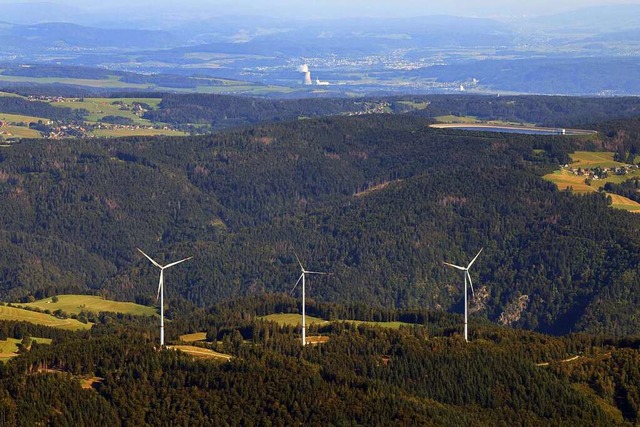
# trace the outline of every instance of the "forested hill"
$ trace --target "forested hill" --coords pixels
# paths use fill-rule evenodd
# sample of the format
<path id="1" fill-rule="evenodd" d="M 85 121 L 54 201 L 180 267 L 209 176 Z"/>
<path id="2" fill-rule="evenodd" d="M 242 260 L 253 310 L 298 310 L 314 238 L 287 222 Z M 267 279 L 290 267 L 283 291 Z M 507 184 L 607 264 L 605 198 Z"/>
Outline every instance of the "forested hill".
<path id="1" fill-rule="evenodd" d="M 41 294 L 62 289 L 102 291 L 114 297 L 151 302 L 157 285 L 157 271 L 134 250 L 139 246 L 162 262 L 193 255 L 193 259 L 167 272 L 167 297 L 170 303 L 183 298 L 202 306 L 237 296 L 290 291 L 299 274 L 294 249 L 309 269 L 333 272 L 333 276 L 310 278 L 308 296 L 324 301 L 366 301 L 372 306 L 462 311 L 462 277 L 457 271 L 445 269 L 442 262 L 466 263 L 483 246 L 484 251 L 472 270 L 476 295 L 471 304 L 472 317 L 555 333 L 584 330 L 622 335 L 640 332 L 637 264 L 640 254 L 637 216 L 608 208 L 604 195 L 578 197 L 560 192 L 539 177 L 561 163 L 576 146 L 592 144 L 574 138 L 472 133 L 430 129 L 427 120 L 408 116 L 373 115 L 303 120 L 228 131 L 201 137 L 100 141 L 26 142 L 2 150 L 0 166 L 0 293 L 3 298 L 20 298 L 31 292 Z"/>
<path id="2" fill-rule="evenodd" d="M 204 310 L 190 311 L 169 324 L 172 346 L 163 350 L 156 349 L 155 319 L 123 319 L 103 314 L 92 330 L 74 334 L 13 322 L 0 322 L 0 331 L 23 341 L 35 333 L 55 339 L 52 345 L 31 344 L 30 348 L 22 347 L 22 354 L 0 367 L 0 422 L 5 426 L 64 425 L 305 425 L 440 426 L 463 425 L 548 425 L 633 426 L 640 420 L 640 363 L 637 340 L 615 340 L 579 335 L 552 337 L 488 325 L 474 325 L 471 343 L 440 332 L 453 316 L 434 316 L 417 326 L 392 329 L 336 321 L 313 330 L 329 340 L 322 345 L 301 347 L 295 327 L 284 327 L 252 317 L 250 308 L 239 309 L 217 305 L 209 313 Z M 177 335 L 197 326 L 207 331 L 210 341 L 197 343 L 201 352 L 213 347 L 232 356 L 231 361 L 199 360 L 177 350 Z"/>
<path id="3" fill-rule="evenodd" d="M 638 116 L 640 109 L 636 97 L 602 98 L 592 98 L 544 96 L 417 95 L 413 96 L 316 99 L 270 99 L 200 94 L 164 94 L 158 109 L 147 111 L 144 117 L 155 122 L 170 123 L 175 126 L 190 124 L 206 125 L 216 129 L 243 124 L 292 120 L 302 117 L 315 117 L 346 114 L 367 114 L 387 112 L 398 114 L 408 114 L 431 118 L 442 116 L 472 116 L 482 120 L 500 120 L 533 123 L 544 126 L 579 127 L 589 126 L 602 121 Z"/>

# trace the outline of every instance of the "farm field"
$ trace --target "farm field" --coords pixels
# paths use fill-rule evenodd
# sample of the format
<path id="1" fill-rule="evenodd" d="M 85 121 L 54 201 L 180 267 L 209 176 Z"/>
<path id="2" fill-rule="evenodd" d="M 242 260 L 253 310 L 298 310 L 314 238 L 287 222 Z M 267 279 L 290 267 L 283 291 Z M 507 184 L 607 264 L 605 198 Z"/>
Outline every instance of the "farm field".
<path id="1" fill-rule="evenodd" d="M 565 169 L 563 169 L 544 176 L 544 178 L 556 184 L 559 190 L 568 190 L 570 187 L 574 193 L 584 194 L 597 191 L 597 187 L 586 185 L 584 176 L 578 176 Z"/>
<path id="2" fill-rule="evenodd" d="M 56 303 L 52 302 L 52 298 L 48 298 L 29 303 L 22 304 L 23 306 L 39 308 L 43 310 L 47 309 L 53 311 L 60 309 L 64 312 L 70 314 L 78 314 L 82 311 L 92 312 L 96 313 L 101 312 L 111 312 L 136 315 L 151 316 L 155 316 L 156 312 L 155 308 L 141 305 L 130 302 L 122 302 L 103 299 L 101 296 L 81 295 L 59 295 Z"/>
<path id="3" fill-rule="evenodd" d="M 86 324 L 74 319 L 60 319 L 48 314 L 30 311 L 25 309 L 14 307 L 4 306 L 0 306 L 0 320 L 24 321 L 30 323 L 68 330 L 75 330 L 90 329 L 92 326 L 91 322 Z"/>
<path id="4" fill-rule="evenodd" d="M 199 358 L 220 360 L 229 361 L 232 357 L 232 356 L 222 353 L 217 352 L 209 349 L 203 348 L 187 345 L 173 345 L 168 348 L 181 351 L 191 356 Z"/>
<path id="5" fill-rule="evenodd" d="M 597 152 L 577 151 L 571 155 L 572 160 L 571 167 L 580 168 L 598 168 L 596 167 L 605 168 L 620 167 L 625 166 L 625 164 L 613 160 L 614 154 L 613 152 Z"/>
<path id="6" fill-rule="evenodd" d="M 261 317 L 261 319 L 275 322 L 282 326 L 288 325 L 293 326 L 300 325 L 302 322 L 302 318 L 301 314 L 288 313 L 284 314 L 273 314 Z M 346 322 L 353 323 L 357 325 L 363 325 L 376 326 L 394 329 L 396 329 L 402 326 L 411 326 L 412 324 L 401 322 L 378 322 L 368 321 L 346 320 L 341 319 L 336 322 Z M 307 324 L 321 324 L 330 323 L 330 321 L 310 316 L 306 316 Z"/>
<path id="7" fill-rule="evenodd" d="M 5 340 L 0 340 L 0 362 L 5 362 L 10 359 L 18 355 L 18 345 L 23 341 L 20 339 L 8 338 Z M 36 342 L 39 344 L 51 345 L 52 340 L 47 338 L 31 337 L 32 342 Z"/>
<path id="8" fill-rule="evenodd" d="M 637 202 L 625 197 L 615 194 L 608 193 L 612 200 L 612 207 L 618 209 L 626 210 L 628 211 L 640 213 L 640 203 Z"/>

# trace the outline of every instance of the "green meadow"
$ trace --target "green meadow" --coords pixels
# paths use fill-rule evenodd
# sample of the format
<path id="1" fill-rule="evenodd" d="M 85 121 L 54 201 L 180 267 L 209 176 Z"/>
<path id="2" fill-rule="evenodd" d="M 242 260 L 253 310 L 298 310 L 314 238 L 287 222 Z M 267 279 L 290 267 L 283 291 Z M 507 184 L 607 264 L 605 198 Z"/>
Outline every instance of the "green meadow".
<path id="1" fill-rule="evenodd" d="M 306 320 L 307 324 L 311 325 L 324 324 L 332 322 L 347 322 L 359 325 L 375 326 L 396 329 L 402 326 L 412 326 L 412 324 L 401 322 L 383 322 L 363 321 L 342 319 L 338 320 L 329 321 L 319 318 L 307 315 Z M 294 326 L 302 324 L 302 318 L 301 314 L 289 313 L 282 313 L 280 314 L 273 314 L 260 317 L 263 320 L 275 322 L 282 326 Z"/>
<path id="2" fill-rule="evenodd" d="M 156 308 L 141 305 L 130 302 L 121 302 L 104 299 L 100 296 L 82 295 L 58 295 L 58 302 L 53 302 L 52 297 L 29 303 L 21 304 L 24 306 L 38 308 L 44 310 L 54 311 L 59 309 L 68 314 L 78 314 L 82 311 L 97 313 L 102 312 L 111 312 L 135 315 L 152 316 L 156 315 Z"/>
<path id="3" fill-rule="evenodd" d="M 67 330 L 75 330 L 90 329 L 93 325 L 90 323 L 83 323 L 74 319 L 60 319 L 50 314 L 36 312 L 21 308 L 5 306 L 0 306 L 0 320 L 20 321 Z"/>

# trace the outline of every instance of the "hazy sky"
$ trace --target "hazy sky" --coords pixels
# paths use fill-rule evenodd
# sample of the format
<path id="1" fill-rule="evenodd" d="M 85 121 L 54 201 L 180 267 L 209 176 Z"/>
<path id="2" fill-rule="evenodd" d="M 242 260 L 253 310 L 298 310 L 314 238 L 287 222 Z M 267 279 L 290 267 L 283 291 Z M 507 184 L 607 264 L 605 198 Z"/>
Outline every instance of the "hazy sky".
<path id="1" fill-rule="evenodd" d="M 68 5 L 89 11 L 110 9 L 122 11 L 133 6 L 137 9 L 147 6 L 149 12 L 164 13 L 171 12 L 177 14 L 192 13 L 198 10 L 207 15 L 254 14 L 281 17 L 297 17 L 301 18 L 318 17 L 381 16 L 387 17 L 408 16 L 420 16 L 438 14 L 449 14 L 461 16 L 488 17 L 534 15 L 547 15 L 590 6 L 621 4 L 640 4 L 640 0 L 536 0 L 532 1 L 514 0 L 490 0 L 481 2 L 477 0 L 435 1 L 421 0 L 201 0 L 49 0 L 44 2 Z M 42 3 L 44 0 L 0 0 L 0 4 L 19 3 Z"/>

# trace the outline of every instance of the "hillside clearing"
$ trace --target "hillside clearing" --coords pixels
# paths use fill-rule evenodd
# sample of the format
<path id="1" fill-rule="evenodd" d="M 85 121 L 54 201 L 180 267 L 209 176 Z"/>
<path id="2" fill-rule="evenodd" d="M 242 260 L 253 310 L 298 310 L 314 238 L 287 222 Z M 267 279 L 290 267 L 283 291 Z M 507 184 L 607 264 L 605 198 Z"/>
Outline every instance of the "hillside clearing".
<path id="1" fill-rule="evenodd" d="M 330 321 L 306 315 L 306 322 L 308 325 L 325 324 L 332 322 L 346 322 L 358 325 L 377 326 L 386 328 L 397 329 L 402 326 L 413 326 L 413 324 L 402 322 L 385 322 L 363 321 L 343 319 L 334 320 Z M 273 314 L 260 317 L 261 319 L 278 323 L 281 326 L 296 326 L 302 324 L 302 314 L 287 313 L 285 314 Z"/>
<path id="2" fill-rule="evenodd" d="M 103 312 L 111 312 L 135 315 L 152 316 L 156 315 L 156 308 L 141 305 L 130 302 L 121 302 L 104 299 L 100 296 L 84 295 L 58 295 L 58 302 L 53 302 L 52 297 L 39 300 L 31 303 L 21 304 L 24 306 L 54 311 L 59 309 L 68 314 L 78 314 L 83 311 L 96 313 Z"/>
<path id="3" fill-rule="evenodd" d="M 186 342 L 188 343 L 192 342 L 205 341 L 206 339 L 207 333 L 205 332 L 195 332 L 197 333 L 186 334 L 182 335 L 179 337 L 180 341 Z"/>
<path id="4" fill-rule="evenodd" d="M 54 316 L 48 314 L 36 312 L 16 307 L 0 306 L 0 320 L 23 321 L 30 323 L 68 330 L 77 330 L 90 329 L 93 325 L 90 323 L 83 323 L 74 319 L 60 319 Z"/>
<path id="5" fill-rule="evenodd" d="M 185 345 L 173 345 L 168 348 L 181 351 L 191 356 L 199 358 L 210 359 L 222 360 L 227 361 L 231 360 L 232 356 L 207 349 L 193 346 Z"/>

